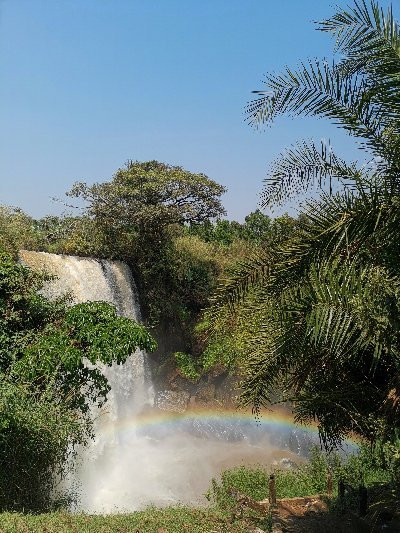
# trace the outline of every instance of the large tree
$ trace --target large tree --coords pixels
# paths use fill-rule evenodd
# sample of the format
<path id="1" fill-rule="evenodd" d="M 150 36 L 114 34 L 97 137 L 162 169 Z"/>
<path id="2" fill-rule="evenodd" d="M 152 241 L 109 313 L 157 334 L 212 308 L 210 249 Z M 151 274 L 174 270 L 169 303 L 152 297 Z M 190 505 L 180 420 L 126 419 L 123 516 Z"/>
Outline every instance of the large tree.
<path id="1" fill-rule="evenodd" d="M 203 174 L 195 174 L 177 166 L 172 166 L 155 161 L 143 162 L 129 161 L 124 168 L 119 169 L 110 182 L 98 183 L 90 186 L 84 183 L 76 183 L 67 195 L 82 198 L 87 204 L 87 213 L 97 221 L 118 231 L 131 231 L 146 235 L 149 240 L 172 224 L 197 223 L 220 216 L 225 213 L 219 197 L 225 192 L 225 188 Z"/>
<path id="2" fill-rule="evenodd" d="M 338 63 L 322 60 L 304 62 L 298 69 L 286 69 L 283 73 L 266 77 L 266 87 L 248 107 L 249 121 L 255 125 L 271 124 L 278 115 L 326 117 L 355 137 L 369 164 L 347 163 L 323 143 L 320 148 L 313 142 L 302 141 L 282 154 L 271 168 L 264 192 L 265 205 L 280 203 L 315 184 L 321 188 L 320 197 L 304 204 L 300 227 L 286 243 L 265 249 L 245 263 L 221 285 L 212 313 L 220 314 L 243 300 L 250 310 L 264 315 L 253 335 L 253 342 L 247 347 L 243 401 L 259 408 L 275 399 L 292 401 L 297 418 L 304 421 L 317 420 L 325 442 L 335 443 L 350 432 L 356 432 L 372 440 L 383 433 L 386 439 L 397 440 L 400 435 L 400 241 L 398 231 L 400 223 L 400 190 L 400 30 L 390 10 L 385 14 L 374 0 L 369 6 L 362 0 L 319 24 L 319 29 L 332 35 L 341 58 Z M 334 181 L 340 192 L 332 193 Z"/>

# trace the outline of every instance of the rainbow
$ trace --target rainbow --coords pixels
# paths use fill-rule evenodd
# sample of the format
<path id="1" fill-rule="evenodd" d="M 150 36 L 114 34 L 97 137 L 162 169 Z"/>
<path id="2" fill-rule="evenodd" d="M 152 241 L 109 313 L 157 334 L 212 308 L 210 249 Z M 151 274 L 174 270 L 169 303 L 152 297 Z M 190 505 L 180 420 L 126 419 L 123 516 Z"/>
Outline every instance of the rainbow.
<path id="1" fill-rule="evenodd" d="M 254 414 L 250 412 L 235 410 L 227 410 L 198 409 L 186 411 L 182 413 L 163 411 L 153 411 L 140 415 L 133 419 L 122 420 L 118 427 L 122 428 L 133 425 L 138 428 L 164 425 L 167 426 L 174 426 L 193 421 L 230 424 L 235 423 L 241 423 L 252 424 L 256 427 L 259 426 L 263 427 L 276 426 L 307 429 L 305 427 L 300 426 L 295 423 L 292 416 L 288 413 L 277 411 L 263 412 L 259 418 L 256 418 Z M 312 431 L 317 432 L 317 425 L 306 427 Z"/>
<path id="2" fill-rule="evenodd" d="M 116 432 L 120 433 L 141 432 L 159 428 L 166 431 L 189 427 L 195 423 L 206 425 L 211 425 L 231 427 L 237 427 L 244 424 L 247 429 L 264 430 L 266 435 L 270 432 L 297 430 L 309 434 L 312 439 L 318 441 L 318 431 L 317 424 L 313 423 L 306 426 L 295 423 L 293 416 L 290 412 L 282 409 L 278 410 L 264 410 L 257 419 L 251 411 L 235 409 L 207 409 L 197 408 L 180 413 L 151 409 L 147 412 L 131 417 L 123 418 L 117 421 L 103 420 L 102 427 L 102 433 Z M 355 437 L 346 439 L 347 444 L 359 444 Z"/>
<path id="3" fill-rule="evenodd" d="M 252 412 L 229 409 L 204 409 L 203 408 L 181 412 L 164 411 L 157 409 L 150 409 L 144 413 L 116 421 L 110 422 L 110 426 L 118 428 L 119 430 L 130 429 L 135 429 L 159 426 L 174 426 L 193 421 L 229 423 L 241 423 L 252 424 L 256 427 L 280 426 L 285 427 L 300 428 L 317 432 L 317 426 L 300 426 L 295 423 L 290 413 L 282 411 L 264 411 L 258 419 Z M 108 411 L 103 411 L 99 416 L 105 415 Z"/>

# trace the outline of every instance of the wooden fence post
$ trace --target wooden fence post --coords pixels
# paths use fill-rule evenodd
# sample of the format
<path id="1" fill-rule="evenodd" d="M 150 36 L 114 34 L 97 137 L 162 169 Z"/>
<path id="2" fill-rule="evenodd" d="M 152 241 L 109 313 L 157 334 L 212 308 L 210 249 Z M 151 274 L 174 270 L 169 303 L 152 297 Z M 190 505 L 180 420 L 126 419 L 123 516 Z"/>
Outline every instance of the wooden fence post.
<path id="1" fill-rule="evenodd" d="M 329 498 L 332 498 L 333 492 L 333 480 L 332 469 L 330 468 L 328 468 L 327 477 L 327 494 Z"/>
<path id="2" fill-rule="evenodd" d="M 367 489 L 364 485 L 360 484 L 359 487 L 359 513 L 360 517 L 362 517 L 366 515 L 368 510 L 368 493 Z"/>
<path id="3" fill-rule="evenodd" d="M 269 502 L 270 506 L 276 506 L 276 492 L 275 479 L 275 475 L 273 474 L 271 474 L 269 480 Z"/>
<path id="4" fill-rule="evenodd" d="M 342 479 L 339 479 L 338 486 L 338 492 L 339 500 L 343 502 L 345 494 L 345 485 Z"/>

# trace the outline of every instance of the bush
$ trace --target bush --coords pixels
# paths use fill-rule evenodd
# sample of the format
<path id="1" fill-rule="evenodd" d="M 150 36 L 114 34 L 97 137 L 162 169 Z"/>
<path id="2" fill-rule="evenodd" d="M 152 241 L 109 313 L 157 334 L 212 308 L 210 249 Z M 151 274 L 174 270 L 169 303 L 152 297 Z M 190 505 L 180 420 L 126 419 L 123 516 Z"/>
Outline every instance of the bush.
<path id="1" fill-rule="evenodd" d="M 385 468 L 377 459 L 377 451 L 362 446 L 358 455 L 352 455 L 342 460 L 337 454 L 327 455 L 321 452 L 319 448 L 314 448 L 309 462 L 288 470 L 266 468 L 260 465 L 252 467 L 240 466 L 223 472 L 219 481 L 212 479 L 210 488 L 206 495 L 207 499 L 217 507 L 223 509 L 232 508 L 235 502 L 229 492 L 229 488 L 234 488 L 256 500 L 262 500 L 268 498 L 268 488 L 269 476 L 273 471 L 275 475 L 277 498 L 305 497 L 326 492 L 327 476 L 328 468 L 332 469 L 335 490 L 337 487 L 337 483 L 340 477 L 347 483 L 357 487 L 361 480 L 367 486 L 371 486 L 378 482 L 385 483 L 390 482 L 390 475 Z"/>
<path id="2" fill-rule="evenodd" d="M 54 499 L 56 484 L 56 474 L 62 474 L 67 467 L 67 458 L 75 444 L 85 442 L 89 435 L 88 425 L 69 406 L 53 397 L 49 392 L 34 394 L 29 388 L 11 383 L 3 377 L 0 382 L 0 510 L 17 510 L 28 509 L 32 511 L 47 510 Z"/>
<path id="3" fill-rule="evenodd" d="M 261 500 L 268 497 L 268 486 L 269 472 L 262 465 L 252 467 L 240 466 L 222 472 L 219 483 L 214 477 L 211 481 L 211 486 L 209 490 L 206 494 L 207 499 L 219 508 L 224 509 L 233 507 L 236 501 L 229 493 L 229 488 L 234 488 L 239 491 L 256 500 Z"/>
<path id="4" fill-rule="evenodd" d="M 197 381 L 201 375 L 200 371 L 198 370 L 194 361 L 191 355 L 181 352 L 175 352 L 174 356 L 177 366 L 183 376 L 193 381 Z"/>

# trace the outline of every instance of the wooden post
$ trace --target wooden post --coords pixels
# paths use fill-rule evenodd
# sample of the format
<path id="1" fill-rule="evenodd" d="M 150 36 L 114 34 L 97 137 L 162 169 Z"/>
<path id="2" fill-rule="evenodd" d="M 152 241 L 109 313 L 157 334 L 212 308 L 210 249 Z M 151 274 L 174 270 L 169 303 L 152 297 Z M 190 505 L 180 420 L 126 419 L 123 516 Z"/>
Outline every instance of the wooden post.
<path id="1" fill-rule="evenodd" d="M 275 479 L 275 475 L 273 474 L 271 474 L 269 480 L 269 502 L 270 506 L 276 506 L 276 494 Z"/>
<path id="2" fill-rule="evenodd" d="M 360 517 L 362 517 L 366 515 L 368 510 L 368 492 L 366 487 L 362 484 L 360 484 L 359 487 L 359 513 Z"/>
<path id="3" fill-rule="evenodd" d="M 327 494 L 329 498 L 332 498 L 333 494 L 333 480 L 332 469 L 330 468 L 328 468 L 327 477 Z"/>
<path id="4" fill-rule="evenodd" d="M 345 494 L 345 485 L 342 479 L 340 479 L 338 483 L 338 492 L 339 500 L 341 500 L 343 502 Z"/>

